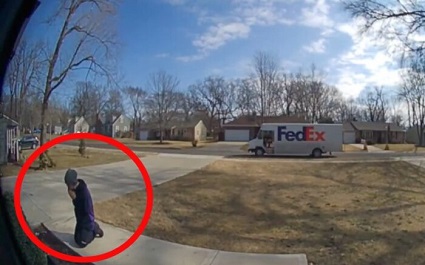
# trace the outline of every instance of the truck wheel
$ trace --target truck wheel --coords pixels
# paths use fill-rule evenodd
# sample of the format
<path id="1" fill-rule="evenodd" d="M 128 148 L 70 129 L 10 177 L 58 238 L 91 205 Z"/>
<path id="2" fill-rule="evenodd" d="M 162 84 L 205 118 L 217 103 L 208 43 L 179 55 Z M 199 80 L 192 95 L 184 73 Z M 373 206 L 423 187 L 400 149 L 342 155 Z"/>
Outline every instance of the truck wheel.
<path id="1" fill-rule="evenodd" d="M 261 148 L 256 148 L 255 153 L 256 156 L 263 156 L 264 154 L 264 150 Z"/>
<path id="2" fill-rule="evenodd" d="M 317 148 L 313 150 L 312 155 L 314 158 L 318 158 L 322 157 L 322 150 L 321 150 L 318 148 Z"/>

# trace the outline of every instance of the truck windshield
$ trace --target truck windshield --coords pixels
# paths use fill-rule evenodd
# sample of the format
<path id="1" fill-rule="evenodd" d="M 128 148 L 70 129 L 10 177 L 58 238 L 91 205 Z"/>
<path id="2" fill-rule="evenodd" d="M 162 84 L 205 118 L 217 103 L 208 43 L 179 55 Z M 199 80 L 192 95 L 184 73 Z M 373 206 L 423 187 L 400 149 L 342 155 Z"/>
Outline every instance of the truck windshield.
<path id="1" fill-rule="evenodd" d="M 257 135 L 257 139 L 262 139 L 263 137 L 263 132 L 264 131 L 260 130 Z"/>

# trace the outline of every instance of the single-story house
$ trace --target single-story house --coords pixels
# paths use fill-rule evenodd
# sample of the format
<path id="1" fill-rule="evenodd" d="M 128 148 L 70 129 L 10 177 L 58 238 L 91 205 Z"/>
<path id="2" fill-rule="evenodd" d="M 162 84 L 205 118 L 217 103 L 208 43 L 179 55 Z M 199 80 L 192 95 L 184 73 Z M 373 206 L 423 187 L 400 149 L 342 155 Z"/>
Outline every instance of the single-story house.
<path id="1" fill-rule="evenodd" d="M 392 123 L 378 122 L 370 122 L 352 121 L 344 124 L 344 143 L 353 143 L 353 135 L 352 133 L 354 129 L 354 143 L 359 143 L 363 139 L 369 142 L 376 144 L 382 144 L 386 143 L 387 135 L 389 136 L 388 141 L 390 143 L 404 143 L 406 139 L 406 131 L 401 127 L 396 124 Z M 388 132 L 388 127 L 389 125 L 389 135 Z"/>
<path id="2" fill-rule="evenodd" d="M 409 143 L 418 145 L 420 144 L 425 145 L 425 130 L 423 130 L 422 138 L 422 142 L 421 143 L 418 136 L 420 132 L 419 127 L 420 126 L 413 126 L 415 127 L 410 127 L 406 132 L 406 142 Z"/>
<path id="3" fill-rule="evenodd" d="M 172 140 L 193 141 L 191 140 L 205 141 L 207 136 L 207 128 L 203 121 L 195 119 L 196 120 L 188 121 L 174 122 L 167 126 L 163 130 L 163 140 Z M 159 140 L 160 134 L 157 123 L 143 123 L 139 132 L 139 140 Z"/>
<path id="4" fill-rule="evenodd" d="M 90 126 L 88 122 L 86 121 L 84 117 L 75 117 L 68 120 L 68 133 L 74 133 L 85 132 L 89 132 Z"/>
<path id="5" fill-rule="evenodd" d="M 241 116 L 229 122 L 222 125 L 224 132 L 224 141 L 243 142 L 247 142 L 256 137 L 260 129 L 262 123 L 305 123 L 307 122 L 305 118 L 300 116 L 266 116 L 262 118 L 256 115 L 244 115 L 246 116 Z"/>

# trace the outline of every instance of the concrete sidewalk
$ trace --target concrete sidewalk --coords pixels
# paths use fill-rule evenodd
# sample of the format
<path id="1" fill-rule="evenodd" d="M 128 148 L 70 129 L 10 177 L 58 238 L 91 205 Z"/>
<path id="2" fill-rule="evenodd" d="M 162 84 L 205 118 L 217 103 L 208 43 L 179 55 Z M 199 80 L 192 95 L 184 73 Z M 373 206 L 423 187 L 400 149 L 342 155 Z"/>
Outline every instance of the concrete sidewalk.
<path id="1" fill-rule="evenodd" d="M 144 236 L 141 236 L 133 246 L 115 257 L 95 264 L 108 265 L 123 264 L 136 265 L 140 264 L 161 265 L 232 265 L 236 264 L 253 265 L 261 264 L 268 265 L 307 265 L 307 259 L 305 254 L 297 254 L 285 255 L 237 253 L 198 248 L 172 243 Z M 131 232 L 101 223 L 100 224 L 105 233 L 103 238 L 97 239 L 84 249 L 76 248 L 73 242 L 73 233 L 75 222 L 73 217 L 52 222 L 45 224 L 54 234 L 77 252 L 84 256 L 100 254 L 109 251 L 125 242 L 132 234 Z"/>

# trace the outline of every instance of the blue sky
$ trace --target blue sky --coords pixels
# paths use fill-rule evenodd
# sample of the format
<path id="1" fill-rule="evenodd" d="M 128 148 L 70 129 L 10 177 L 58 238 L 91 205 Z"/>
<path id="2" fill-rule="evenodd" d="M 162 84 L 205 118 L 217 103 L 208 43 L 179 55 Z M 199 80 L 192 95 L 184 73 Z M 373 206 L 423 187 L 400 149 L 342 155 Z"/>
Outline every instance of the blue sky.
<path id="1" fill-rule="evenodd" d="M 251 70 L 252 57 L 256 51 L 264 51 L 274 53 L 285 70 L 294 72 L 301 68 L 307 71 L 312 63 L 315 63 L 328 83 L 337 86 L 345 96 L 357 96 L 364 87 L 376 85 L 393 89 L 400 80 L 397 68 L 397 60 L 386 50 L 387 44 L 367 37 L 360 38 L 357 32 L 358 21 L 353 21 L 343 10 L 338 0 L 212 0 L 207 1 L 179 0 L 127 0 L 120 6 L 118 21 L 119 38 L 122 45 L 118 65 L 125 78 L 122 85 L 144 86 L 149 74 L 159 70 L 164 70 L 178 77 L 181 82 L 180 89 L 185 89 L 191 84 L 209 75 L 222 75 L 228 78 L 235 78 L 247 76 Z M 52 11 L 51 1 L 42 1 L 42 4 L 30 23 L 25 34 L 48 38 L 57 32 L 47 32 L 39 22 Z M 71 93 L 70 88 L 61 88 L 61 93 Z"/>

